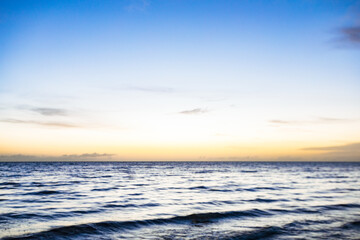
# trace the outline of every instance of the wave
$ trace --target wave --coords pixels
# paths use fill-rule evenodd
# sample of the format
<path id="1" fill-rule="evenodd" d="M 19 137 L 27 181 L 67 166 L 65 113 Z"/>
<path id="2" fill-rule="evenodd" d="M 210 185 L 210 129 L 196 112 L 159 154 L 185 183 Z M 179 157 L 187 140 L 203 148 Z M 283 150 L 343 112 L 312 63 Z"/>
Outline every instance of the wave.
<path id="1" fill-rule="evenodd" d="M 40 232 L 16 237 L 7 237 L 2 240 L 19 239 L 51 239 L 55 237 L 71 237 L 83 234 L 103 234 L 104 232 L 115 231 L 130 229 L 151 225 L 172 224 L 204 224 L 211 223 L 217 220 L 227 218 L 254 217 L 273 215 L 266 211 L 255 209 L 250 210 L 239 211 L 217 212 L 200 213 L 181 216 L 177 216 L 170 218 L 161 218 L 145 220 L 123 221 L 107 221 L 94 223 L 74 225 L 60 227 L 54 228 Z"/>
<path id="2" fill-rule="evenodd" d="M 264 227 L 254 230 L 243 232 L 232 234 L 231 233 L 220 239 L 225 240 L 257 240 L 270 238 L 283 233 L 284 231 L 281 227 L 271 226 L 267 226 L 269 227 Z"/>
<path id="3" fill-rule="evenodd" d="M 196 186 L 194 187 L 190 187 L 187 189 L 192 190 L 206 190 L 214 192 L 231 192 L 234 190 L 228 189 L 226 189 L 212 188 L 204 186 Z"/>
<path id="4" fill-rule="evenodd" d="M 47 195 L 57 194 L 61 194 L 65 193 L 61 191 L 49 190 L 42 190 L 44 191 L 30 192 L 23 195 Z"/>
<path id="5" fill-rule="evenodd" d="M 157 239 L 162 239 L 166 240 L 173 239 L 191 239 L 195 240 L 200 239 L 198 240 L 206 239 L 229 240 L 252 240 L 269 239 L 276 236 L 285 233 L 281 227 L 273 226 L 266 226 L 264 227 L 257 227 L 253 230 L 243 231 L 224 231 L 226 232 L 210 231 L 202 232 L 199 234 L 194 234 L 189 238 L 183 237 L 187 235 L 186 230 L 185 230 L 179 234 L 181 237 L 174 236 L 174 232 L 172 231 L 163 236 L 156 238 Z"/>
<path id="6" fill-rule="evenodd" d="M 0 189 L 11 189 L 16 188 L 21 186 L 21 184 L 16 182 L 2 182 L 4 183 L 0 183 Z"/>
<path id="7" fill-rule="evenodd" d="M 255 192 L 259 191 L 268 190 L 272 191 L 279 190 L 284 190 L 291 189 L 293 188 L 285 187 L 259 187 L 247 188 L 243 188 L 229 189 L 225 187 L 223 188 L 213 188 L 201 185 L 202 186 L 196 186 L 187 188 L 190 190 L 204 190 L 213 191 L 224 192 L 243 191 Z"/>
<path id="8" fill-rule="evenodd" d="M 266 190 L 274 191 L 279 190 L 281 190 L 294 189 L 290 187 L 254 187 L 252 188 L 238 188 L 234 191 L 247 191 L 254 192 Z"/>
<path id="9" fill-rule="evenodd" d="M 290 201 L 286 199 L 271 199 L 259 198 L 255 198 L 257 199 L 247 200 L 250 202 L 255 202 L 264 203 L 268 203 L 282 201 Z"/>
<path id="10" fill-rule="evenodd" d="M 194 186 L 196 187 L 191 187 L 187 189 L 193 190 L 200 189 L 208 189 L 208 187 L 204 186 Z"/>
<path id="11" fill-rule="evenodd" d="M 193 223 L 206 223 L 214 221 L 219 219 L 235 217 L 256 217 L 263 216 L 272 215 L 271 213 L 263 210 L 256 209 L 252 209 L 250 210 L 239 211 L 217 212 L 201 213 L 188 215 L 184 216 L 178 216 L 167 220 L 178 221 L 180 220 L 189 221 Z"/>
<path id="12" fill-rule="evenodd" d="M 255 173 L 259 171 L 256 170 L 243 170 L 239 172 L 246 173 Z"/>
<path id="13" fill-rule="evenodd" d="M 134 208 L 151 207 L 156 207 L 161 205 L 156 203 L 139 204 L 141 205 L 135 204 L 115 204 L 109 203 L 111 204 L 107 204 L 102 207 L 107 208 L 132 208 L 130 207 Z"/>
<path id="14" fill-rule="evenodd" d="M 49 215 L 40 213 L 6 213 L 0 214 L 0 222 L 12 219 L 17 219 L 19 220 L 24 219 L 28 220 L 29 219 L 35 219 L 48 220 L 55 219 L 63 217 L 67 217 L 71 214 L 73 214 L 76 212 L 69 212 L 71 213 L 63 212 L 61 213 L 57 213 Z"/>
<path id="15" fill-rule="evenodd" d="M 360 208 L 360 204 L 346 203 L 348 204 L 338 204 L 328 205 L 320 206 L 318 207 L 324 209 L 329 210 L 341 210 L 349 208 Z"/>
<path id="16" fill-rule="evenodd" d="M 209 189 L 209 191 L 216 192 L 231 192 L 234 190 L 228 189 L 221 189 L 211 188 L 213 189 Z"/>
<path id="17" fill-rule="evenodd" d="M 9 219 L 29 219 L 35 217 L 44 217 L 42 216 L 37 214 L 29 213 L 20 213 L 22 214 L 16 213 L 2 213 L 4 214 L 0 214 L 0 222 L 3 221 L 5 221 Z"/>
<path id="18" fill-rule="evenodd" d="M 350 203 L 346 204 L 339 204 L 319 206 L 312 206 L 307 208 L 299 207 L 290 209 L 276 208 L 266 209 L 268 210 L 253 209 L 241 211 L 212 212 L 192 214 L 184 216 L 176 216 L 172 218 L 162 219 L 146 220 L 146 223 L 161 223 L 163 220 L 169 223 L 175 223 L 183 221 L 188 221 L 192 223 L 208 223 L 220 219 L 227 218 L 250 217 L 269 216 L 279 214 L 318 214 L 325 211 L 340 210 L 351 208 L 360 208 L 360 204 L 353 204 Z M 72 216 L 75 215 L 83 215 L 87 214 L 98 213 L 112 209 L 121 208 L 132 208 L 136 209 L 143 208 L 148 208 L 162 206 L 158 203 L 130 204 L 124 204 L 110 203 L 104 205 L 97 209 L 76 210 L 67 212 L 59 212 L 51 214 L 37 213 L 6 213 L 0 214 L 0 221 L 4 221 L 12 219 L 54 219 Z M 269 199 L 257 198 L 247 201 L 251 202 L 268 203 L 280 201 L 288 201 L 284 199 Z M 214 201 L 210 202 L 199 202 L 199 204 L 217 205 L 228 204 L 234 204 L 237 202 L 229 201 Z"/>
<path id="19" fill-rule="evenodd" d="M 194 214 L 183 216 L 178 216 L 171 218 L 162 218 L 146 220 L 124 221 L 106 221 L 94 223 L 82 224 L 59 227 L 31 234 L 14 237 L 6 237 L 2 240 L 18 240 L 22 239 L 27 240 L 44 239 L 72 239 L 80 237 L 86 239 L 96 238 L 96 236 L 102 236 L 107 233 L 111 233 L 118 232 L 122 230 L 133 230 L 142 227 L 165 224 L 193 224 L 199 228 L 199 224 L 206 224 L 220 218 L 256 216 L 269 215 L 269 213 L 256 209 L 245 211 L 224 212 L 220 213 L 215 212 Z M 273 238 L 279 235 L 288 236 L 292 236 L 297 235 L 304 230 L 304 227 L 320 224 L 331 224 L 335 220 L 304 220 L 302 221 L 295 221 L 279 226 L 270 226 L 256 227 L 252 230 L 242 231 L 208 232 L 200 232 L 200 235 L 192 235 L 194 239 L 198 239 L 247 240 L 253 240 Z M 359 229 L 360 225 L 360 221 L 353 221 L 345 224 L 339 229 Z M 156 239 L 174 239 L 174 232 L 171 231 L 171 237 L 167 237 L 166 235 L 160 236 Z M 320 229 L 315 232 L 321 235 L 326 233 L 326 229 Z M 343 237 L 340 232 L 336 234 L 339 238 Z"/>
<path id="20" fill-rule="evenodd" d="M 48 214 L 46 212 L 28 213 L 4 213 L 0 214 L 0 221 L 12 220 L 16 219 L 19 220 L 23 219 L 27 220 L 31 219 L 36 220 L 46 221 L 56 219 L 65 218 L 70 217 L 76 215 L 83 215 L 88 214 L 99 213 L 103 211 L 100 209 L 88 209 L 86 210 L 79 210 L 59 212 Z M 46 211 L 50 211 L 54 209 L 46 209 Z"/>
<path id="21" fill-rule="evenodd" d="M 112 187 L 108 188 L 95 188 L 90 191 L 108 191 L 116 189 L 118 189 L 118 187 Z"/>
<path id="22" fill-rule="evenodd" d="M 341 226 L 341 228 L 346 229 L 352 229 L 357 228 L 355 229 L 360 229 L 360 220 L 356 220 L 358 221 L 353 221 L 346 223 Z"/>
<path id="23" fill-rule="evenodd" d="M 0 182 L 0 186 L 19 186 L 22 184 L 15 182 L 2 182 L 1 184 Z"/>

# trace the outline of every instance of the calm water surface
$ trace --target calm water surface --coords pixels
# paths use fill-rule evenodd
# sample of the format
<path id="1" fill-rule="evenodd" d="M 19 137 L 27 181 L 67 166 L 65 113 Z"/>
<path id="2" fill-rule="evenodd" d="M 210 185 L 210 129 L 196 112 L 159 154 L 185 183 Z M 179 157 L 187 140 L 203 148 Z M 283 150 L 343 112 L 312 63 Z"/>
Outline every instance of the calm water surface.
<path id="1" fill-rule="evenodd" d="M 213 163 L 197 162 L 109 162 L 105 163 L 0 163 L 0 239 L 240 239 L 360 239 L 360 163 L 276 163 L 242 162 Z"/>

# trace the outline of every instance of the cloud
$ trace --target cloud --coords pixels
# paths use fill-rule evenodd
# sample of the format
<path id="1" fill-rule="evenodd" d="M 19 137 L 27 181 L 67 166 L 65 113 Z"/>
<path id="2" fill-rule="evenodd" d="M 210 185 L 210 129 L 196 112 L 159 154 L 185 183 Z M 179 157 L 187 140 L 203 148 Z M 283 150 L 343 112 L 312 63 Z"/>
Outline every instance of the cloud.
<path id="1" fill-rule="evenodd" d="M 319 117 L 318 120 L 318 122 L 344 122 L 355 121 L 355 119 L 351 119 L 337 118 L 321 117 Z"/>
<path id="2" fill-rule="evenodd" d="M 78 128 L 79 126 L 73 124 L 61 122 L 44 122 L 32 120 L 28 120 L 10 119 L 1 119 L 0 122 L 16 124 L 30 124 L 43 126 L 52 127 L 71 128 Z"/>
<path id="3" fill-rule="evenodd" d="M 270 120 L 269 123 L 280 124 L 290 124 L 295 123 L 291 121 L 277 120 Z"/>
<path id="4" fill-rule="evenodd" d="M 317 147 L 313 147 L 303 148 L 300 150 L 311 151 L 318 151 L 335 152 L 347 152 L 351 151 L 352 152 L 356 152 L 360 153 L 360 143 L 352 143 L 350 144 L 343 145 L 337 146 L 333 146 Z"/>
<path id="5" fill-rule="evenodd" d="M 269 123 L 274 125 L 275 126 L 295 125 L 317 124 L 324 124 L 341 123 L 357 121 L 359 120 L 355 119 L 348 119 L 338 118 L 322 117 L 318 117 L 318 118 L 311 120 L 296 120 L 298 121 L 293 120 L 289 120 L 273 119 L 268 121 Z"/>
<path id="6" fill-rule="evenodd" d="M 178 113 L 183 114 L 189 114 L 187 115 L 198 114 L 207 113 L 208 111 L 208 110 L 200 108 L 196 108 L 191 110 L 185 110 Z"/>
<path id="7" fill-rule="evenodd" d="M 15 108 L 21 110 L 26 110 L 35 112 L 40 114 L 44 116 L 66 116 L 68 115 L 68 111 L 65 109 L 60 108 L 42 107 L 35 107 L 27 105 L 19 105 Z"/>
<path id="8" fill-rule="evenodd" d="M 15 154 L 13 155 L 0 155 L 0 162 L 16 162 L 33 161 L 40 161 L 38 160 L 42 158 L 37 156 L 31 155 L 25 155 L 19 154 Z"/>
<path id="9" fill-rule="evenodd" d="M 24 162 L 29 161 L 27 162 L 36 161 L 90 161 L 105 160 L 109 160 L 113 157 L 117 155 L 115 154 L 103 153 L 85 153 L 83 154 L 74 154 L 70 155 L 54 156 L 50 156 L 28 155 L 19 154 L 7 155 L 0 155 L 0 162 Z"/>
<path id="10" fill-rule="evenodd" d="M 358 26 L 344 27 L 340 29 L 341 35 L 342 35 L 341 40 L 349 46 L 360 47 L 360 23 Z"/>
<path id="11" fill-rule="evenodd" d="M 335 40 L 336 43 L 340 45 L 340 47 L 359 47 L 360 49 L 360 4 L 355 4 L 351 7 L 352 13 L 346 18 L 350 19 L 350 23 L 346 26 L 340 27 L 337 31 L 338 36 Z"/>
<path id="12" fill-rule="evenodd" d="M 303 155 L 293 155 L 273 157 L 251 156 L 242 156 L 220 157 L 214 157 L 216 158 L 208 157 L 200 157 L 199 160 L 202 161 L 283 161 L 287 162 L 304 161 L 308 161 L 312 162 L 315 161 L 324 162 L 332 161 L 330 162 L 353 161 L 360 162 L 360 142 L 354 142 L 349 144 L 330 146 L 301 148 L 300 150 L 309 152 L 309 154 Z M 255 147 L 252 152 L 256 152 Z"/>
<path id="13" fill-rule="evenodd" d="M 67 111 L 65 109 L 55 108 L 33 108 L 29 109 L 31 110 L 45 116 L 63 116 L 67 115 Z"/>
<path id="14" fill-rule="evenodd" d="M 321 152 L 317 155 L 314 155 L 315 159 L 324 159 L 334 161 L 360 161 L 360 142 L 354 142 L 356 143 L 351 143 L 343 145 L 333 146 L 314 147 L 310 147 L 299 149 L 304 151 Z"/>
<path id="15" fill-rule="evenodd" d="M 67 158 L 99 158 L 110 157 L 115 156 L 115 154 L 101 153 L 103 154 L 95 153 L 83 153 L 85 154 L 76 155 L 78 154 L 66 155 L 62 155 L 62 157 Z"/>
<path id="16" fill-rule="evenodd" d="M 202 156 L 197 159 L 200 161 L 229 161 L 227 162 L 236 161 L 262 161 L 264 160 L 260 158 L 255 156 L 256 157 L 250 156 L 246 156 L 242 157 L 238 156 L 224 157 L 210 157 Z"/>

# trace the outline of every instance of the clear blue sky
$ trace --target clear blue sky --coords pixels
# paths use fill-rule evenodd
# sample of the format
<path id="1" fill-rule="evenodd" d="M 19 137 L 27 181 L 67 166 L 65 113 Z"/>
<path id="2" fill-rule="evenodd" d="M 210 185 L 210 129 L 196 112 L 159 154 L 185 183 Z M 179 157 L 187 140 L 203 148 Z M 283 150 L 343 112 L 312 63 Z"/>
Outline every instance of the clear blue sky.
<path id="1" fill-rule="evenodd" d="M 301 156 L 309 154 L 314 147 L 343 146 L 358 144 L 360 133 L 360 52 L 356 41 L 351 42 L 342 32 L 344 28 L 359 25 L 359 1 L 343 0 L 263 1 L 137 0 L 115 1 L 65 1 L 0 0 L 0 132 L 0 154 L 57 155 L 99 152 L 113 154 L 121 158 L 171 158 L 175 159 L 264 157 Z"/>

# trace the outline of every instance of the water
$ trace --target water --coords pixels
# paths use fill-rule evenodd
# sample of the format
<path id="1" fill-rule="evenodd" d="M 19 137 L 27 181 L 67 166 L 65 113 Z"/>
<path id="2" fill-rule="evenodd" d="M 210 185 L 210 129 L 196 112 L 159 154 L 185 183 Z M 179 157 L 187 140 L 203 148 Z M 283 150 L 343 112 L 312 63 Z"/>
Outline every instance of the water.
<path id="1" fill-rule="evenodd" d="M 225 163 L 185 162 L 108 162 L 104 163 L 0 163 L 0 239 L 200 239 L 360 239 L 360 163 L 283 163 L 229 162 Z"/>

